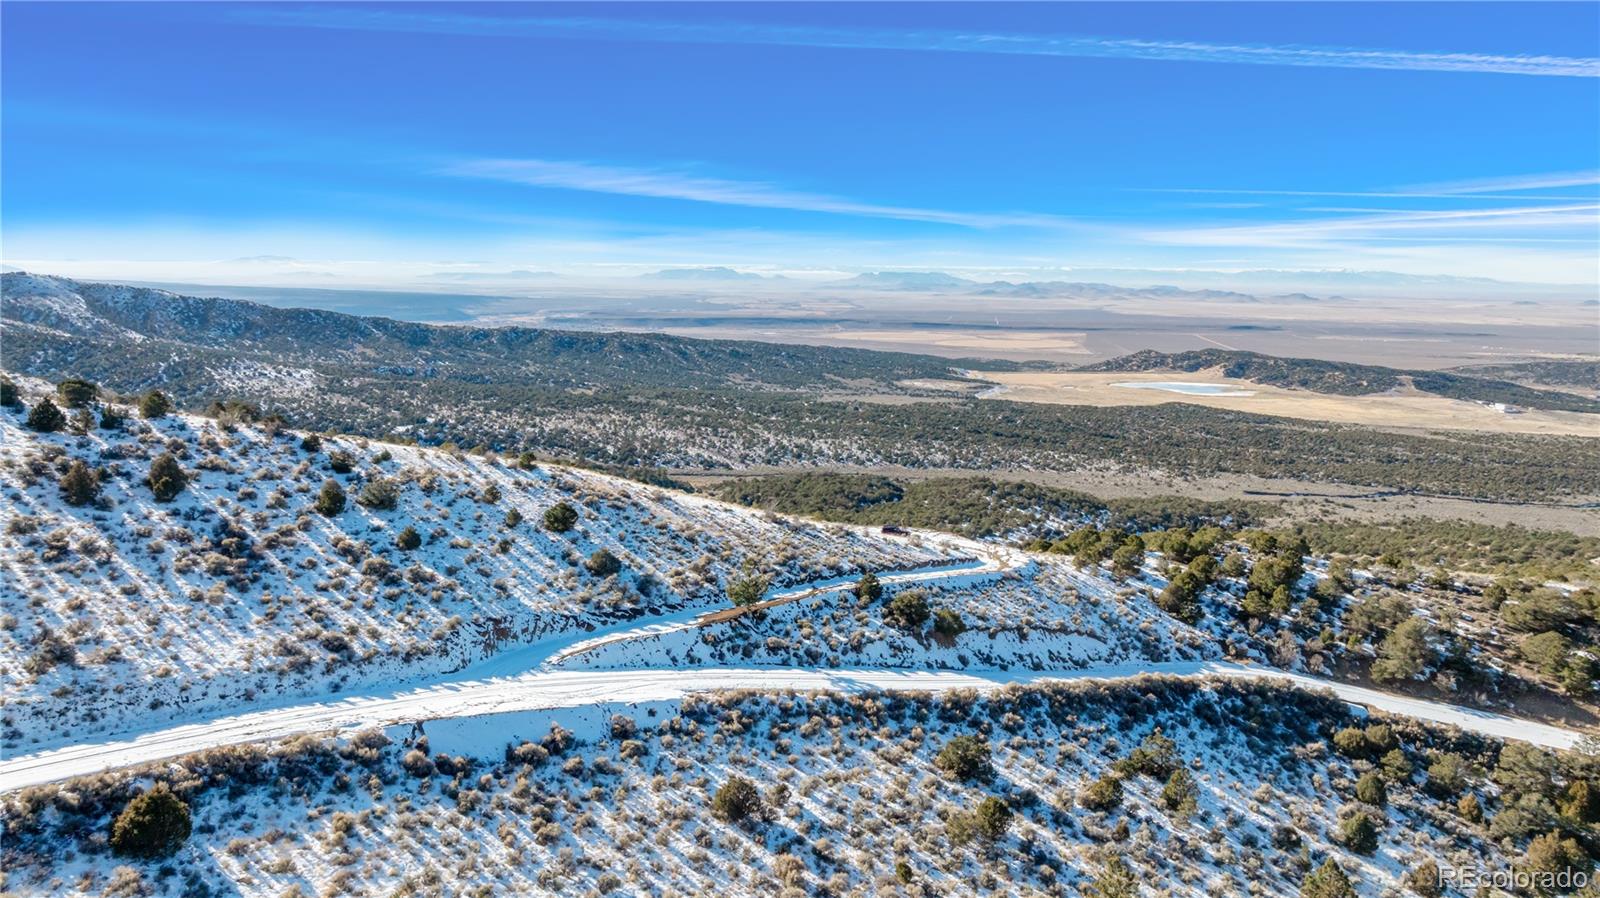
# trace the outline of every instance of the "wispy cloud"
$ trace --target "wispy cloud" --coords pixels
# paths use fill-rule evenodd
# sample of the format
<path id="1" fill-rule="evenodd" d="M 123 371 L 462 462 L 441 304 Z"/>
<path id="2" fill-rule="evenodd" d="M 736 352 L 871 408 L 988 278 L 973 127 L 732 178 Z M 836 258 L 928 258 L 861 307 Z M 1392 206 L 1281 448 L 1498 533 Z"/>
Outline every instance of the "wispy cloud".
<path id="1" fill-rule="evenodd" d="M 261 23 L 324 28 L 497 36 L 511 35 L 683 43 L 745 44 L 1091 58 L 1106 58 L 1258 65 L 1600 78 L 1600 59 L 1557 56 L 1427 52 L 1373 48 L 1217 43 L 1198 41 L 1145 40 L 1076 35 L 1054 35 L 921 30 L 908 31 L 781 26 L 750 23 L 690 23 L 659 20 L 516 16 L 348 7 L 319 6 L 294 8 L 256 7 L 234 10 L 233 15 Z"/>
<path id="2" fill-rule="evenodd" d="M 1468 238 L 1525 242 L 1570 242 L 1574 239 L 1592 241 L 1595 225 L 1600 222 L 1600 203 L 1444 210 L 1392 211 L 1330 219 L 1308 219 L 1240 225 L 1150 230 L 1143 237 L 1157 243 L 1196 246 L 1290 247 L 1356 245 L 1369 241 L 1400 240 L 1434 243 Z"/>
<path id="3" fill-rule="evenodd" d="M 1530 190 L 1600 186 L 1600 169 L 1593 170 L 1562 172 L 1506 177 L 1463 180 L 1416 185 L 1404 189 L 1425 192 L 1438 195 L 1478 195 Z"/>
<path id="4" fill-rule="evenodd" d="M 1279 189 L 1178 187 L 1166 188 L 1125 188 L 1132 192 L 1207 195 L 1270 196 L 1313 198 L 1318 197 L 1473 200 L 1515 200 L 1519 201 L 1538 200 L 1565 201 L 1592 199 L 1582 195 L 1542 195 L 1515 193 L 1497 194 L 1468 192 L 1464 190 L 1449 191 L 1420 186 L 1394 190 L 1347 191 Z M 1511 190 L 1522 188 L 1506 187 Z"/>
<path id="5" fill-rule="evenodd" d="M 773 184 L 701 176 L 667 169 L 636 168 L 536 159 L 487 159 L 459 162 L 442 169 L 444 174 L 502 181 L 532 186 L 727 205 L 918 221 L 985 229 L 1012 226 L 1035 227 L 1063 227 L 1071 222 L 1056 216 L 1028 213 L 978 213 L 866 203 L 827 195 L 791 190 Z"/>

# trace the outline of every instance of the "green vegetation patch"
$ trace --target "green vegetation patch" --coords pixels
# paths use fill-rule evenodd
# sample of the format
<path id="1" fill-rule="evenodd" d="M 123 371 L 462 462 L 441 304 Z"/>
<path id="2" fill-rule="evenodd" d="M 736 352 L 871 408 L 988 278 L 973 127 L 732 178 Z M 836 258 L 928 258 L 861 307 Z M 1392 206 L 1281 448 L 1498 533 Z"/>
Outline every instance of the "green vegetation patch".
<path id="1" fill-rule="evenodd" d="M 726 500 L 770 511 L 873 526 L 895 525 L 952 531 L 976 537 L 1052 529 L 1052 523 L 1106 516 L 1112 527 L 1145 530 L 1181 526 L 1192 527 L 1225 520 L 1237 526 L 1249 526 L 1271 517 L 1278 510 L 1274 503 L 1238 500 L 1214 502 L 1175 496 L 1103 501 L 1073 490 L 983 477 L 947 477 L 902 481 L 874 474 L 800 473 L 737 479 L 714 487 L 714 494 Z"/>

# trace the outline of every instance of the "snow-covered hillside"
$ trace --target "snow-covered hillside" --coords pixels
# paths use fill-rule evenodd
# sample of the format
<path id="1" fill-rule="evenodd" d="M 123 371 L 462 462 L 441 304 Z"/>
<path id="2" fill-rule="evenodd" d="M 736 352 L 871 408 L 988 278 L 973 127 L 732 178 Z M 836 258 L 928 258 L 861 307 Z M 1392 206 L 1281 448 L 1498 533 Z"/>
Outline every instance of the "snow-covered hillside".
<path id="1" fill-rule="evenodd" d="M 523 467 L 479 456 L 329 437 L 309 449 L 300 433 L 176 414 L 144 421 L 125 408 L 122 428 L 39 434 L 25 428 L 16 409 L 0 410 L 0 509 L 4 516 L 0 673 L 6 685 L 4 743 L 13 749 L 225 709 L 238 709 L 452 670 L 516 646 L 648 614 L 726 604 L 725 584 L 748 569 L 771 577 L 775 586 L 869 570 L 901 569 L 950 560 L 942 551 L 858 530 L 788 521 L 594 472 L 549 466 Z M 172 501 L 158 502 L 147 481 L 154 458 L 170 453 L 189 480 Z M 60 483 L 79 461 L 96 477 L 98 495 L 81 505 L 70 505 Z M 571 532 L 553 533 L 541 524 L 546 511 L 564 501 L 578 512 Z M 338 483 L 346 498 L 344 510 L 327 516 L 314 508 L 326 482 Z M 413 550 L 398 544 L 407 526 L 421 538 Z"/>
<path id="2" fill-rule="evenodd" d="M 1437 880 L 1437 867 L 1492 872 L 1520 859 L 1471 810 L 1509 794 L 1508 771 L 1537 770 L 1516 788 L 1529 796 L 1564 787 L 1557 768 L 1531 754 L 1396 721 L 1374 727 L 1334 699 L 1267 684 L 1152 678 L 1118 683 L 1034 686 L 978 695 L 731 693 L 689 700 L 438 721 L 365 732 L 332 744 L 307 737 L 273 747 L 241 747 L 77 781 L 69 793 L 42 789 L 7 797 L 8 886 L 30 895 L 112 894 L 371 895 L 935 896 L 1008 895 L 1292 895 L 1330 861 L 1361 895 L 1399 895 L 1405 883 Z M 110 858 L 104 834 L 118 808 L 153 781 L 169 782 L 194 813 L 194 834 L 165 869 Z M 716 799 L 738 777 L 753 787 L 737 807 Z M 1119 864 L 1130 891 L 1090 891 L 1118 880 Z"/>
<path id="3" fill-rule="evenodd" d="M 724 665 L 773 665 L 793 667 L 891 667 L 895 668 L 1060 671 L 1138 661 L 1182 660 L 1218 656 L 1217 644 L 1160 612 L 1141 591 L 1123 586 L 1098 571 L 1079 570 L 1065 560 L 1038 558 L 1013 569 L 925 582 L 885 583 L 882 597 L 866 600 L 847 589 L 824 592 L 753 615 L 611 642 L 563 659 L 563 666 L 602 669 Z M 931 620 L 913 626 L 896 616 L 895 598 L 914 595 Z M 937 629 L 941 614 L 952 614 L 946 633 Z"/>
<path id="4" fill-rule="evenodd" d="M 146 419 L 114 404 L 124 421 L 36 434 L 20 409 L 0 409 L 0 508 L 5 515 L 0 670 L 6 684 L 3 742 L 10 750 L 47 748 L 75 739 L 404 685 L 432 683 L 457 670 L 476 677 L 519 674 L 547 660 L 547 654 L 515 648 L 572 644 L 596 630 L 644 620 L 657 635 L 606 644 L 560 659 L 568 667 L 678 667 L 735 663 L 1043 670 L 1216 656 L 1204 637 L 1159 612 L 1143 593 L 1057 560 L 1028 560 L 1022 553 L 949 537 L 929 538 L 793 520 L 586 470 L 289 431 L 268 424 L 172 414 Z M 750 577 L 768 580 L 768 596 L 807 595 L 753 615 L 697 626 L 696 613 L 728 607 L 727 585 Z M 954 613 L 964 631 L 941 635 L 936 620 L 913 627 L 888 622 L 890 604 L 915 585 L 933 615 Z M 166 502 L 156 495 L 150 472 L 165 457 L 187 480 Z M 871 570 L 891 587 L 879 601 L 858 601 L 848 589 L 850 579 Z M 571 531 L 555 532 L 543 524 L 546 512 L 564 503 L 577 512 Z M 37 405 L 49 386 L 31 381 L 23 399 Z M 318 507 L 328 489 L 344 496 L 338 511 Z"/>

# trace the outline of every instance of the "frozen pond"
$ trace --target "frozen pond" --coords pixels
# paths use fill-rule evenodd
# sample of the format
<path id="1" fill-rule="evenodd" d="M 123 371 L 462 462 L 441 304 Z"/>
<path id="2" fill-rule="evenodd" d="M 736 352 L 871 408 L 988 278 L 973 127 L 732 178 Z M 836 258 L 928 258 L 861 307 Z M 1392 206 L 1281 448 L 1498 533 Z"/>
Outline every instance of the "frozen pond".
<path id="1" fill-rule="evenodd" d="M 1190 395 L 1233 397 L 1245 397 L 1255 395 L 1254 391 L 1237 389 L 1231 385 L 1226 384 L 1195 382 L 1119 382 L 1111 386 L 1140 389 L 1150 389 Z"/>

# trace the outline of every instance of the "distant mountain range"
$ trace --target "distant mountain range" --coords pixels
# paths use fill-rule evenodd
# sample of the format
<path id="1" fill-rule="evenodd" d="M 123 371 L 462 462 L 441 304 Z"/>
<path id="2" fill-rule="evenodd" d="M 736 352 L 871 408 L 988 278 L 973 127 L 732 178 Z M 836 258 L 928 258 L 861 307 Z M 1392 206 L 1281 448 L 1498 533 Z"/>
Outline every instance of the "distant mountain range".
<path id="1" fill-rule="evenodd" d="M 1241 301 L 1315 301 L 1307 290 L 1348 292 L 1358 295 L 1396 295 L 1500 298 L 1568 298 L 1580 301 L 1595 294 L 1593 285 L 1521 283 L 1482 278 L 1441 275 L 1414 275 L 1383 271 L 1262 269 L 1233 271 L 1113 269 L 1065 269 L 1069 278 L 1031 281 L 979 281 L 939 271 L 876 271 L 828 282 L 829 286 L 890 290 L 949 292 L 969 292 L 979 295 L 1054 298 L 1068 297 L 1143 298 L 1173 297 Z M 1343 299 L 1331 292 L 1323 298 Z M 1141 281 L 1145 286 L 1127 286 Z"/>
<path id="2" fill-rule="evenodd" d="M 1005 280 L 982 282 L 937 271 L 881 271 L 861 274 L 849 278 L 827 282 L 828 286 L 887 290 L 955 293 L 979 296 L 1031 298 L 1073 298 L 1111 301 L 1130 299 L 1181 299 L 1205 301 L 1259 302 L 1270 301 L 1316 302 L 1319 298 L 1302 293 L 1261 296 L 1233 291 L 1206 289 L 1189 289 L 1168 285 L 1132 287 L 1096 282 L 1064 281 L 1034 281 L 1014 282 Z"/>
<path id="3" fill-rule="evenodd" d="M 714 266 L 712 267 L 670 268 L 642 275 L 642 278 L 656 280 L 730 282 L 767 280 L 768 278 L 760 274 L 740 271 L 728 267 Z"/>

